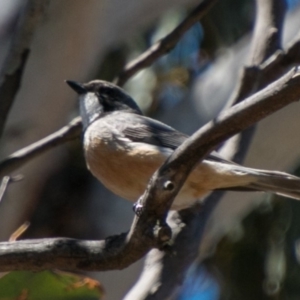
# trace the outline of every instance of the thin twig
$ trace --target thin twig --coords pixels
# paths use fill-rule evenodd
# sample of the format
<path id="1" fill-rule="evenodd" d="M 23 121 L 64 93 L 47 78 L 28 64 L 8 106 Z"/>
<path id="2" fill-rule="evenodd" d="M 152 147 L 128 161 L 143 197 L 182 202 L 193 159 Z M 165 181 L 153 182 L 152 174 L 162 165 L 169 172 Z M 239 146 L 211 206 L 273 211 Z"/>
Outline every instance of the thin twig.
<path id="1" fill-rule="evenodd" d="M 294 68 L 284 76 L 266 88 L 237 105 L 220 114 L 217 118 L 203 127 L 188 139 L 175 151 L 161 168 L 154 174 L 143 197 L 144 209 L 140 218 L 136 217 L 129 233 L 110 238 L 104 241 L 80 241 L 65 239 L 55 239 L 33 240 L 0 243 L 0 259 L 1 271 L 19 270 L 23 269 L 32 270 L 41 270 L 55 267 L 74 271 L 85 270 L 94 271 L 98 270 L 121 269 L 126 267 L 140 258 L 153 247 L 160 247 L 170 236 L 170 231 L 164 220 L 173 200 L 192 168 L 197 163 L 218 144 L 229 137 L 289 104 L 300 99 L 300 73 Z M 163 188 L 165 181 L 172 181 L 175 188 L 171 191 L 167 191 Z"/>
<path id="2" fill-rule="evenodd" d="M 227 103 L 227 107 L 234 105 L 259 89 L 263 87 L 261 81 L 261 77 L 264 72 L 260 66 L 272 56 L 276 55 L 276 51 L 281 50 L 281 45 L 282 27 L 286 9 L 286 5 L 285 1 L 269 0 L 268 1 L 262 0 L 257 0 L 257 20 L 254 32 L 253 41 L 250 53 L 248 60 L 250 65 L 244 68 L 241 73 L 241 78 L 235 90 L 232 95 L 231 100 Z M 277 78 L 271 77 L 272 81 L 278 78 L 282 75 L 281 73 Z"/>
<path id="3" fill-rule="evenodd" d="M 192 12 L 189 16 L 188 16 L 170 33 L 165 37 L 153 45 L 146 51 L 137 58 L 127 64 L 119 75 L 114 81 L 117 85 L 121 86 L 131 77 L 139 71 L 150 66 L 154 62 L 160 57 L 166 54 L 173 49 L 184 34 L 190 28 L 203 17 L 216 2 L 218 0 L 203 0 Z"/>
<path id="4" fill-rule="evenodd" d="M 264 73 L 262 65 L 271 57 L 276 56 L 277 52 L 281 50 L 282 44 L 282 39 L 283 23 L 286 11 L 286 5 L 285 0 L 256 0 L 257 12 L 253 38 L 248 59 L 251 65 L 242 69 L 240 79 L 225 107 L 225 109 L 238 103 L 247 97 L 266 86 L 266 84 L 280 77 L 282 73 L 277 72 L 277 77 L 271 77 L 267 79 L 267 76 L 263 76 Z M 235 154 L 231 159 L 241 164 L 245 157 L 255 131 L 255 127 L 250 127 L 240 137 L 235 139 L 235 142 L 230 146 L 235 148 Z"/>
<path id="5" fill-rule="evenodd" d="M 35 29 L 44 13 L 49 0 L 29 0 L 24 9 L 19 19 L 17 30 L 13 39 L 10 51 L 0 76 L 0 93 L 1 97 L 0 106 L 0 138 L 2 135 L 8 114 L 20 86 L 23 73 L 29 53 L 29 48 Z"/>
<path id="6" fill-rule="evenodd" d="M 14 182 L 16 182 L 23 179 L 23 177 L 22 175 L 18 175 L 16 176 L 4 176 L 2 179 L 0 186 L 0 202 L 1 202 L 8 187 L 9 183 Z"/>
<path id="7" fill-rule="evenodd" d="M 13 242 L 17 240 L 28 228 L 30 226 L 30 222 L 27 221 L 20 226 L 11 234 L 9 238 L 9 242 Z"/>
<path id="8" fill-rule="evenodd" d="M 2 161 L 0 163 L 0 178 L 14 171 L 22 166 L 36 156 L 40 155 L 56 146 L 64 143 L 68 141 L 72 140 L 80 135 L 81 129 L 81 119 L 82 118 L 78 117 L 73 119 L 70 123 L 54 133 L 12 154 Z"/>
<path id="9" fill-rule="evenodd" d="M 1 202 L 6 191 L 9 183 L 10 181 L 10 176 L 7 176 L 3 177 L 3 178 L 1 182 L 0 189 L 0 202 Z"/>

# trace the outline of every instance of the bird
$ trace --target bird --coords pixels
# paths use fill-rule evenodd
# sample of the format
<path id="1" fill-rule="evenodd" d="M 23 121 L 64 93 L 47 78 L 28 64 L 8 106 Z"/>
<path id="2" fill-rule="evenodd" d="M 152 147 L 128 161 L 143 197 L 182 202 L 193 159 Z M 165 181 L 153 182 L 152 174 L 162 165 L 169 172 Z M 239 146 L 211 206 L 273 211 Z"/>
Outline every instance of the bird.
<path id="1" fill-rule="evenodd" d="M 85 83 L 67 80 L 67 84 L 79 95 L 79 108 L 83 126 L 83 147 L 87 166 L 91 173 L 110 190 L 117 195 L 128 200 L 135 202 L 142 196 L 152 175 L 165 161 L 189 136 L 159 121 L 144 115 L 136 103 L 129 94 L 115 84 L 102 80 L 95 80 Z M 240 165 L 221 157 L 217 152 L 213 152 L 202 161 L 198 163 L 188 177 L 175 199 L 171 208 L 177 210 L 189 207 L 212 191 L 217 190 L 238 190 L 270 192 L 288 197 L 293 199 L 300 200 L 300 178 L 284 172 L 255 169 Z"/>

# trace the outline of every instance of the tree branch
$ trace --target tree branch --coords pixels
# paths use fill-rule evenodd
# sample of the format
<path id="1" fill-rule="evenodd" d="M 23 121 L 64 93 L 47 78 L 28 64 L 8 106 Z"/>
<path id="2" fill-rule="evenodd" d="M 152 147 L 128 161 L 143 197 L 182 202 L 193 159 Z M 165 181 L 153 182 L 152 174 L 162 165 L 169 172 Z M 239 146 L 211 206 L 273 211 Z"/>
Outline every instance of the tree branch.
<path id="1" fill-rule="evenodd" d="M 7 189 L 9 184 L 15 182 L 19 181 L 19 180 L 23 179 L 23 176 L 19 175 L 17 176 L 12 177 L 10 176 L 4 176 L 0 184 L 0 202 L 1 202 L 5 193 Z"/>
<path id="2" fill-rule="evenodd" d="M 101 241 L 81 241 L 66 239 L 53 239 L 18 241 L 10 243 L 0 243 L 0 262 L 2 271 L 26 269 L 40 270 L 54 267 L 63 269 L 96 271 L 112 269 L 122 269 L 140 258 L 153 247 L 159 247 L 170 238 L 170 231 L 164 220 L 174 198 L 194 165 L 202 159 L 218 144 L 233 135 L 276 111 L 300 98 L 300 72 L 295 67 L 281 78 L 261 91 L 222 113 L 215 119 L 204 126 L 183 143 L 171 156 L 166 162 L 153 176 L 142 198 L 144 208 L 140 218 L 136 217 L 129 233 Z M 163 189 L 166 181 L 172 181 L 175 187 L 172 191 Z"/>
<path id="3" fill-rule="evenodd" d="M 251 51 L 250 49 L 249 62 L 250 65 L 258 66 L 259 65 L 272 55 L 273 55 L 276 50 L 281 49 L 282 26 L 285 17 L 286 7 L 286 1 L 270 0 L 256 0 L 257 5 L 256 6 L 257 10 L 256 19 Z"/>
<path id="4" fill-rule="evenodd" d="M 198 256 L 198 263 L 201 263 L 203 258 L 199 256 L 199 245 L 202 238 L 206 223 L 214 209 L 224 195 L 225 191 L 215 191 L 208 196 L 199 207 L 192 207 L 184 211 L 173 213 L 171 220 L 175 219 L 176 227 L 171 231 L 176 233 L 176 238 L 172 245 L 172 249 L 177 255 L 168 255 L 168 253 L 162 253 L 156 249 L 151 251 L 147 256 L 143 271 L 138 281 L 125 297 L 125 299 L 163 299 L 170 295 L 174 288 L 183 282 L 184 277 L 188 268 L 195 260 Z M 236 88 L 235 92 L 229 100 L 229 107 L 242 101 L 244 96 L 255 91 L 261 78 L 256 70 L 258 66 L 270 55 L 277 51 L 281 46 L 281 34 L 283 26 L 283 20 L 285 13 L 284 7 L 277 0 L 262 0 L 257 2 L 259 12 L 256 19 L 255 31 L 261 32 L 257 29 L 264 23 L 265 32 L 258 34 L 251 42 L 252 47 L 249 56 L 249 61 L 258 65 L 254 68 L 253 66 L 244 69 Z M 239 163 L 243 162 L 255 131 L 253 126 L 241 133 L 229 139 L 219 151 L 222 156 Z M 269 48 L 264 45 L 269 45 L 270 36 L 267 32 L 266 28 L 273 29 L 276 33 L 272 38 L 272 42 Z M 154 293 L 153 286 L 158 286 Z M 250 74 L 252 78 L 249 82 Z M 181 222 L 185 226 L 180 226 Z M 180 232 L 178 233 L 178 227 L 180 228 Z M 174 223 L 169 221 L 168 224 Z"/>
<path id="5" fill-rule="evenodd" d="M 196 163 L 211 152 L 215 146 L 237 133 L 249 127 L 268 115 L 282 108 L 288 104 L 299 100 L 300 94 L 300 87 L 297 85 L 300 80 L 300 75 L 297 68 L 294 68 L 281 78 L 247 99 L 223 112 L 216 118 L 204 126 L 194 134 L 185 142 L 177 148 L 175 152 L 171 155 L 163 166 L 154 175 L 152 181 L 159 183 L 155 189 L 152 183 L 145 193 L 143 198 L 150 196 L 154 199 L 161 199 L 156 203 L 155 210 L 158 214 L 165 212 L 165 202 L 169 205 L 168 210 L 172 203 L 170 195 L 174 195 L 178 192 L 189 173 Z M 170 191 L 164 190 L 163 186 L 166 181 L 170 181 L 174 183 L 174 190 Z M 145 203 L 145 210 L 152 209 L 149 201 Z M 189 160 L 184 154 L 186 149 L 189 149 Z"/>
<path id="6" fill-rule="evenodd" d="M 122 71 L 114 81 L 117 85 L 121 86 L 124 85 L 127 80 L 139 71 L 151 65 L 160 57 L 168 53 L 173 49 L 184 34 L 190 28 L 203 17 L 216 2 L 218 0 L 203 0 L 192 12 L 189 16 L 184 19 L 174 30 L 165 37 L 153 45 L 146 51 L 137 58 L 126 65 Z"/>
<path id="7" fill-rule="evenodd" d="M 54 133 L 26 147 L 15 152 L 7 157 L 7 158 L 0 162 L 0 178 L 5 175 L 14 171 L 22 166 L 33 158 L 57 146 L 75 138 L 79 136 L 82 128 L 81 119 L 82 118 L 78 117 L 73 119 L 70 123 Z"/>
<path id="8" fill-rule="evenodd" d="M 0 76 L 0 93 L 1 97 L 0 106 L 0 137 L 2 135 L 8 114 L 20 86 L 23 73 L 29 53 L 29 46 L 33 36 L 35 29 L 44 13 L 49 0 L 29 0 L 24 9 L 17 25 L 17 31 L 13 39 L 10 52 Z"/>
<path id="9" fill-rule="evenodd" d="M 261 77 L 264 72 L 259 66 L 275 53 L 281 49 L 281 45 L 282 27 L 286 9 L 286 3 L 282 0 L 279 1 L 275 0 L 256 0 L 257 4 L 257 13 L 253 39 L 251 46 L 249 58 L 248 58 L 250 65 L 242 70 L 239 83 L 232 95 L 231 100 L 227 103 L 227 107 L 231 106 L 245 98 L 257 90 L 263 87 L 261 81 Z M 265 85 L 276 79 L 272 76 L 272 80 L 269 80 Z M 282 75 L 281 73 L 278 77 Z"/>
<path id="10" fill-rule="evenodd" d="M 268 60 L 268 58 L 276 56 L 277 51 L 280 51 L 281 47 L 282 39 L 283 23 L 286 11 L 286 5 L 285 0 L 256 0 L 257 12 L 253 38 L 251 43 L 251 47 L 248 60 L 250 62 L 250 66 L 243 68 L 241 74 L 240 79 L 225 108 L 232 106 L 240 102 L 248 96 L 261 89 L 274 80 L 280 77 L 279 72 L 277 72 L 277 77 L 272 77 L 267 80 L 268 76 L 264 75 L 265 73 L 261 65 Z M 231 144 L 231 148 L 236 148 L 230 150 L 235 152 L 232 160 L 241 164 L 245 157 L 255 131 L 255 127 L 249 127 L 243 134 L 236 138 L 235 142 Z"/>

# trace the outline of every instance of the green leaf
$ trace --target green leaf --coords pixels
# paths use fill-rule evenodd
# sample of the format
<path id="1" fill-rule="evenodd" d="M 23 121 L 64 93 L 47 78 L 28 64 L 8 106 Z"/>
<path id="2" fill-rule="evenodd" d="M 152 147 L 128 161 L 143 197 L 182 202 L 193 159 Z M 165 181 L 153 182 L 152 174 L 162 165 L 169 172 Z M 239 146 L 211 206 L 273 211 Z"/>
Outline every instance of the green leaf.
<path id="1" fill-rule="evenodd" d="M 3 300 L 49 300 L 47 299 L 63 300 L 67 299 L 74 300 L 91 300 L 102 299 L 104 293 L 101 284 L 97 281 L 87 277 L 84 277 L 68 273 L 57 271 L 29 272 L 31 271 L 15 271 L 7 274 L 0 278 L 0 299 Z"/>

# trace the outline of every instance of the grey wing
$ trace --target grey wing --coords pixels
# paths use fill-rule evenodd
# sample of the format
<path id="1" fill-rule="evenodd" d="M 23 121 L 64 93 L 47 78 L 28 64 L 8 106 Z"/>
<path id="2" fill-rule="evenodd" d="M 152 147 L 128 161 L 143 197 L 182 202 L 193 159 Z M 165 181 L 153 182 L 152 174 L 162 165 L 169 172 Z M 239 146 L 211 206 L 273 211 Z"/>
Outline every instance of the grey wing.
<path id="1" fill-rule="evenodd" d="M 128 118 L 123 124 L 127 124 L 122 127 L 122 131 L 125 136 L 126 137 L 135 142 L 143 142 L 154 145 L 169 148 L 174 150 L 184 142 L 189 136 L 185 134 L 180 132 L 173 128 L 163 123 L 153 119 L 144 116 L 138 115 L 130 115 L 130 123 Z M 236 165 L 234 162 L 227 160 L 223 158 L 214 150 L 206 159 L 215 162 Z"/>
<path id="2" fill-rule="evenodd" d="M 130 126 L 127 121 L 126 126 L 123 126 L 122 132 L 126 137 L 135 142 L 142 142 L 157 146 L 168 148 L 174 150 L 186 140 L 188 136 L 163 123 L 150 118 L 144 117 L 145 116 L 134 115 L 130 122 Z"/>

